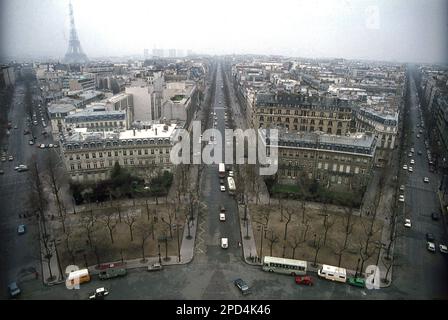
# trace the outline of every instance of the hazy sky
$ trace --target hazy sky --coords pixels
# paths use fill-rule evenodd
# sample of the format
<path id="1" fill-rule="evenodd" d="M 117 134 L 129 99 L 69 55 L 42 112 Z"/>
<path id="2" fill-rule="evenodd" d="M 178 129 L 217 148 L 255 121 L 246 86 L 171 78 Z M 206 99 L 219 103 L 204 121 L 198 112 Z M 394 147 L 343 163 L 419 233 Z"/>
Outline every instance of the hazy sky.
<path id="1" fill-rule="evenodd" d="M 175 48 L 210 54 L 250 53 L 316 57 L 335 57 L 422 62 L 448 62 L 448 0 L 272 0 L 268 1 L 252 0 L 158 0 L 72 0 L 78 34 L 84 52 L 90 57 L 135 54 L 143 54 L 143 48 Z M 0 0 L 0 55 L 5 56 L 42 56 L 63 57 L 67 49 L 69 34 L 68 0 Z"/>

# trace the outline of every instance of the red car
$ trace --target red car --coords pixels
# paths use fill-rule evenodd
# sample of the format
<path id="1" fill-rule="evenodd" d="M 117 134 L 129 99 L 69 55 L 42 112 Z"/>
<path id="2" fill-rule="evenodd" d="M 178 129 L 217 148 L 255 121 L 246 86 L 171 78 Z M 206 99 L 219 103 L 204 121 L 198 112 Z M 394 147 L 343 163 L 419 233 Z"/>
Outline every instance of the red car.
<path id="1" fill-rule="evenodd" d="M 296 276 L 295 279 L 296 284 L 301 284 L 311 286 L 314 284 L 313 279 L 309 276 Z"/>

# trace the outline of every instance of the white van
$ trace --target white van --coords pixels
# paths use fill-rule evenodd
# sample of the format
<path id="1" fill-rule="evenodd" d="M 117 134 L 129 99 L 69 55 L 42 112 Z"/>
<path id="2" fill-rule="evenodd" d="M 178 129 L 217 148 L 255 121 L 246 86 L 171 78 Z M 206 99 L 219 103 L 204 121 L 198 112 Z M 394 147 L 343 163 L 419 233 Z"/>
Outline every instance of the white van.
<path id="1" fill-rule="evenodd" d="M 221 221 L 225 221 L 226 219 L 225 213 L 220 213 L 219 216 L 219 220 Z"/>
<path id="2" fill-rule="evenodd" d="M 229 248 L 228 247 L 228 238 L 221 238 L 221 247 L 225 249 Z"/>
<path id="3" fill-rule="evenodd" d="M 343 282 L 345 283 L 347 279 L 346 274 L 346 269 L 324 264 L 321 269 L 318 270 L 318 276 L 333 281 Z"/>

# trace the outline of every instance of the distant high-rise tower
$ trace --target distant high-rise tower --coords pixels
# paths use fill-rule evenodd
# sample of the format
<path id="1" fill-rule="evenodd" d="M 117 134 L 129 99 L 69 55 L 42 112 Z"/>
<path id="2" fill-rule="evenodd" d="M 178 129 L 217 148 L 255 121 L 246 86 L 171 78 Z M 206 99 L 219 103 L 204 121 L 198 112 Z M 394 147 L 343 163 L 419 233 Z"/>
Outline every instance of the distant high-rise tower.
<path id="1" fill-rule="evenodd" d="M 82 51 L 75 26 L 73 10 L 71 2 L 69 3 L 70 23 L 70 36 L 68 49 L 65 55 L 64 62 L 69 64 L 76 63 L 84 63 L 88 62 L 88 58 Z"/>

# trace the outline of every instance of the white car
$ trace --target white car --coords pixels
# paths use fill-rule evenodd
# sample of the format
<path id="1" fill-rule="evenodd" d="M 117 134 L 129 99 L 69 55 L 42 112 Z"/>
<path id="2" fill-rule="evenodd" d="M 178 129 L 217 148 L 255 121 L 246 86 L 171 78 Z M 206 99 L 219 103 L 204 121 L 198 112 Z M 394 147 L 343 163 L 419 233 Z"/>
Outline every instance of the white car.
<path id="1" fill-rule="evenodd" d="M 33 140 L 29 140 L 29 145 L 34 145 L 34 141 Z"/>
<path id="2" fill-rule="evenodd" d="M 405 219 L 405 221 L 404 226 L 408 228 L 411 228 L 411 220 L 409 219 Z"/>
<path id="3" fill-rule="evenodd" d="M 435 244 L 433 242 L 429 242 L 428 240 L 427 245 L 427 250 L 431 252 L 435 252 L 436 251 L 435 248 Z"/>
<path id="4" fill-rule="evenodd" d="M 399 202 L 404 202 L 404 200 L 405 202 L 404 195 L 399 195 Z"/>
<path id="5" fill-rule="evenodd" d="M 408 157 L 412 157 L 413 155 L 410 151 L 408 154 Z"/>
<path id="6" fill-rule="evenodd" d="M 408 169 L 409 172 L 413 172 L 413 167 L 409 166 Z"/>
<path id="7" fill-rule="evenodd" d="M 228 247 L 228 238 L 221 238 L 221 246 L 223 249 L 227 249 Z"/>
<path id="8" fill-rule="evenodd" d="M 220 213 L 219 216 L 219 220 L 221 221 L 225 221 L 226 219 L 225 213 Z"/>
<path id="9" fill-rule="evenodd" d="M 406 170 L 408 169 L 408 166 L 407 165 L 403 165 L 403 169 Z"/>
<path id="10" fill-rule="evenodd" d="M 428 177 L 424 177 L 423 181 L 426 183 L 429 183 L 429 178 Z"/>
<path id="11" fill-rule="evenodd" d="M 414 153 L 414 148 L 411 148 L 411 152 Z"/>
<path id="12" fill-rule="evenodd" d="M 446 254 L 448 253 L 448 249 L 446 245 L 442 244 L 440 244 L 439 247 L 440 252 Z"/>
<path id="13" fill-rule="evenodd" d="M 220 186 L 220 191 L 223 192 L 227 191 L 226 190 L 225 186 L 223 185 Z"/>
<path id="14" fill-rule="evenodd" d="M 410 164 L 415 164 L 415 163 L 414 159 L 411 159 L 410 162 Z"/>
<path id="15" fill-rule="evenodd" d="M 230 176 L 228 177 L 234 177 L 234 172 L 233 171 L 229 171 L 228 175 Z"/>
<path id="16" fill-rule="evenodd" d="M 405 186 L 403 185 L 401 185 L 399 189 L 400 191 L 404 191 L 405 190 Z"/>
<path id="17" fill-rule="evenodd" d="M 39 148 L 44 149 L 45 148 L 45 144 L 40 144 Z"/>

